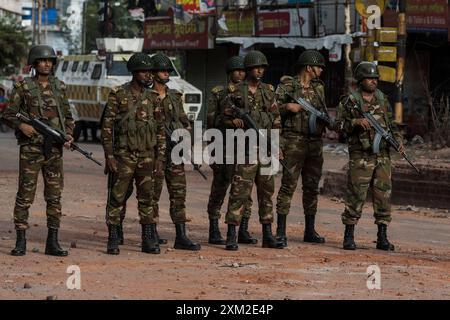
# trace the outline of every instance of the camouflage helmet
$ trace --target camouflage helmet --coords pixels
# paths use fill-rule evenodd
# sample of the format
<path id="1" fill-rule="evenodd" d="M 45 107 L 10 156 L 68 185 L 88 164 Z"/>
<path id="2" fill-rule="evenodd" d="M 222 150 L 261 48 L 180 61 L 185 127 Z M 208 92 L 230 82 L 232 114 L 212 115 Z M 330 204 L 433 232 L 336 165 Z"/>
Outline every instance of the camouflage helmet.
<path id="1" fill-rule="evenodd" d="M 28 59 L 28 65 L 34 65 L 37 59 L 52 59 L 55 66 L 57 57 L 54 50 L 51 46 L 45 45 L 36 45 L 31 48 L 29 52 Z"/>
<path id="2" fill-rule="evenodd" d="M 152 58 L 152 70 L 155 71 L 163 70 L 166 71 L 173 71 L 174 69 L 171 60 L 165 54 L 161 53 L 156 53 Z"/>
<path id="3" fill-rule="evenodd" d="M 263 66 L 267 67 L 269 65 L 265 56 L 262 52 L 255 50 L 253 50 L 248 53 L 244 58 L 244 65 L 246 69 L 247 69 L 252 67 Z"/>
<path id="4" fill-rule="evenodd" d="M 359 82 L 366 78 L 379 78 L 379 74 L 378 71 L 377 66 L 374 62 L 364 61 L 359 63 L 355 69 L 354 74 L 355 79 Z"/>
<path id="5" fill-rule="evenodd" d="M 325 60 L 323 56 L 319 51 L 315 50 L 305 50 L 299 57 L 297 64 L 300 66 L 318 66 L 324 68 L 325 68 Z"/>
<path id="6" fill-rule="evenodd" d="M 244 64 L 244 58 L 240 56 L 234 56 L 230 58 L 229 58 L 226 64 L 226 72 L 229 73 L 235 70 L 243 70 L 245 69 Z"/>
<path id="7" fill-rule="evenodd" d="M 136 71 L 151 70 L 151 63 L 152 63 L 151 59 L 147 54 L 143 53 L 134 53 L 129 59 L 127 63 L 127 67 L 128 71 L 132 72 Z"/>

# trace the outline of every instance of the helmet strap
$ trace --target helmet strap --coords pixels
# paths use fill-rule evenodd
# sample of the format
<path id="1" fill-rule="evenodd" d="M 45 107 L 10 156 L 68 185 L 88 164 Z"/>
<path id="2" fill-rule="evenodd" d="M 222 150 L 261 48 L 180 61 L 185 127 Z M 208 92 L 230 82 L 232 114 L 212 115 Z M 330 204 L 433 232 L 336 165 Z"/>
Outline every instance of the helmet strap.
<path id="1" fill-rule="evenodd" d="M 153 81 L 158 83 L 164 85 L 170 81 L 170 78 L 166 79 L 162 79 L 157 75 L 158 71 L 153 71 L 155 72 L 152 72 Z"/>

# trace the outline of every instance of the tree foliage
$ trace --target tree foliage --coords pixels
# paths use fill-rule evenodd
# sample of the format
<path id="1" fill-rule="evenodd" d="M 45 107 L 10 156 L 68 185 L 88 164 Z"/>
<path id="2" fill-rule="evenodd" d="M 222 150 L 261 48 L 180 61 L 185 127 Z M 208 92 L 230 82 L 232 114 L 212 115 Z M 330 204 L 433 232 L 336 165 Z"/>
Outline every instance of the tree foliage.
<path id="1" fill-rule="evenodd" d="M 0 70 L 11 64 L 16 67 L 20 67 L 22 61 L 27 57 L 31 34 L 24 29 L 26 28 L 22 26 L 19 20 L 11 16 L 0 17 Z"/>

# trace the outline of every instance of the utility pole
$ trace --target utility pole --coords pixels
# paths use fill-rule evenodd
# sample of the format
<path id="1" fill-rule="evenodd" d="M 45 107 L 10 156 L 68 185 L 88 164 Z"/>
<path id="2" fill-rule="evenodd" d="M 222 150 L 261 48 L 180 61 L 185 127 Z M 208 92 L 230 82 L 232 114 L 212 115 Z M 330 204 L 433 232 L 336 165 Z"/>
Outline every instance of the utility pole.
<path id="1" fill-rule="evenodd" d="M 398 4 L 399 8 L 398 21 L 397 46 L 397 68 L 396 72 L 395 93 L 395 122 L 400 124 L 403 123 L 403 83 L 405 67 L 406 45 L 406 20 L 405 16 L 406 8 L 406 0 L 399 0 Z"/>
<path id="2" fill-rule="evenodd" d="M 50 0 L 44 0 L 45 16 L 45 25 L 44 38 L 45 43 L 48 43 L 47 36 L 48 38 L 48 34 L 47 32 L 49 23 L 48 18 L 49 11 L 48 8 L 48 1 Z"/>
<path id="3" fill-rule="evenodd" d="M 349 44 L 345 44 L 345 89 L 347 92 L 349 87 L 350 88 L 352 84 L 353 79 L 352 72 L 352 61 L 350 60 L 351 44 L 347 43 Z M 350 27 L 350 2 L 351 1 L 347 0 L 345 2 L 345 7 L 344 11 L 345 17 L 345 34 L 350 35 L 351 32 Z M 337 8 L 336 6 L 336 10 L 337 12 Z"/>
<path id="4" fill-rule="evenodd" d="M 84 54 L 86 49 L 86 31 L 87 33 L 86 26 L 86 22 L 87 18 L 86 17 L 87 5 L 87 1 L 84 1 L 83 3 L 82 22 L 82 46 L 81 53 Z"/>
<path id="5" fill-rule="evenodd" d="M 42 0 L 38 0 L 38 29 L 37 40 L 38 44 L 41 44 L 41 33 L 42 15 Z"/>
<path id="6" fill-rule="evenodd" d="M 252 3 L 254 15 L 254 26 L 255 36 L 258 37 L 259 37 L 259 32 L 258 17 L 258 13 L 257 0 L 252 0 Z"/>
<path id="7" fill-rule="evenodd" d="M 34 46 L 36 43 L 36 0 L 32 0 L 32 14 L 31 18 L 32 26 L 32 45 Z"/>
<path id="8" fill-rule="evenodd" d="M 109 0 L 104 0 L 103 22 L 103 29 L 102 36 L 106 38 L 107 37 L 111 36 L 112 26 L 109 24 L 111 23 L 112 9 L 109 5 Z"/>

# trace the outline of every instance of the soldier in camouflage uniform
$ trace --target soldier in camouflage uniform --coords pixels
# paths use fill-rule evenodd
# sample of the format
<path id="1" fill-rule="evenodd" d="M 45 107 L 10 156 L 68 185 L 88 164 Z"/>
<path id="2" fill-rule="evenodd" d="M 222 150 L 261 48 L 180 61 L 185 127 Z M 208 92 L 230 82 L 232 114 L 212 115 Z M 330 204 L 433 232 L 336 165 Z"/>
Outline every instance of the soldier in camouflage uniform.
<path id="1" fill-rule="evenodd" d="M 208 204 L 208 214 L 210 223 L 209 232 L 209 243 L 214 244 L 225 244 L 225 240 L 221 236 L 218 222 L 221 216 L 220 210 L 225 198 L 227 190 L 230 186 L 234 171 L 234 164 L 225 164 L 225 158 L 223 164 L 210 164 L 214 174 Z M 225 138 L 225 128 L 222 122 L 222 118 L 223 112 L 220 107 L 221 102 L 224 97 L 229 94 L 227 87 L 217 86 L 212 89 L 210 98 L 208 102 L 208 108 L 207 129 L 214 128 L 221 130 Z M 244 57 L 234 56 L 227 61 L 226 70 L 229 80 L 229 85 L 240 83 L 245 77 Z M 239 229 L 238 238 L 238 243 L 257 244 L 257 239 L 251 236 L 248 230 L 248 223 L 251 213 L 252 200 L 250 196 L 243 208 L 243 213 Z M 224 143 L 224 156 L 226 152 Z"/>
<path id="2" fill-rule="evenodd" d="M 154 184 L 154 170 L 160 170 L 165 152 L 165 138 L 160 113 L 158 112 L 157 95 L 148 89 L 151 79 L 151 59 L 146 53 L 136 53 L 128 60 L 127 69 L 133 73 L 132 81 L 113 89 L 109 95 L 102 127 L 102 142 L 105 154 L 108 170 L 114 174 L 107 204 L 107 222 L 109 233 L 107 248 L 107 254 L 120 254 L 119 243 L 120 213 L 130 184 L 135 181 L 137 191 L 138 209 L 142 231 L 142 252 L 156 254 L 160 253 L 156 229 L 157 219 L 154 214 L 152 203 Z"/>
<path id="3" fill-rule="evenodd" d="M 390 202 L 391 192 L 391 165 L 389 144 L 382 138 L 379 148 L 379 153 L 374 153 L 377 149 L 374 143 L 375 132 L 368 121 L 363 116 L 361 111 L 371 113 L 384 128 L 391 132 L 400 143 L 400 151 L 404 150 L 402 143 L 402 138 L 393 120 L 392 113 L 387 97 L 377 88 L 379 75 L 376 64 L 369 62 L 362 62 L 355 68 L 355 78 L 358 82 L 358 87 L 356 91 L 351 90 L 349 95 L 343 97 L 338 107 L 338 121 L 342 130 L 347 134 L 349 150 L 349 166 L 347 180 L 347 192 L 344 211 L 342 215 L 342 221 L 345 226 L 343 246 L 345 250 L 356 250 L 354 239 L 354 227 L 359 221 L 369 186 L 373 186 L 373 206 L 375 222 L 378 226 L 377 249 L 386 250 L 394 250 L 394 246 L 388 241 L 386 233 L 387 227 L 391 220 L 391 206 Z"/>
<path id="4" fill-rule="evenodd" d="M 283 155 L 292 174 L 288 174 L 284 168 L 281 185 L 277 198 L 277 237 L 287 247 L 286 226 L 286 221 L 293 195 L 296 189 L 300 173 L 302 177 L 303 204 L 305 219 L 304 242 L 324 243 L 325 239 L 317 234 L 314 227 L 318 200 L 318 186 L 322 174 L 323 156 L 322 148 L 323 148 L 322 136 L 325 130 L 326 124 L 318 119 L 314 133 L 309 126 L 309 113 L 289 97 L 286 92 L 297 98 L 301 97 L 310 102 L 315 108 L 326 112 L 324 87 L 319 77 L 325 67 L 324 57 L 317 50 L 306 50 L 300 56 L 298 62 L 298 73 L 295 77 L 283 76 L 277 89 L 277 99 L 282 121 Z"/>
<path id="5" fill-rule="evenodd" d="M 261 82 L 265 69 L 268 65 L 267 60 L 263 53 L 259 51 L 251 51 L 244 57 L 244 65 L 246 69 L 246 79 L 238 84 L 230 84 L 227 89 L 229 93 L 223 101 L 224 118 L 223 123 L 226 128 L 236 129 L 244 128 L 244 122 L 236 116 L 230 105 L 233 104 L 249 113 L 260 129 L 280 129 L 280 116 L 276 105 L 274 88 L 270 85 Z M 228 228 L 226 243 L 226 250 L 238 250 L 235 227 L 241 223 L 243 209 L 251 195 L 254 182 L 257 188 L 259 211 L 259 220 L 262 225 L 263 241 L 262 246 L 270 248 L 282 248 L 282 243 L 277 241 L 273 235 L 271 228 L 273 221 L 273 210 L 272 198 L 274 190 L 274 175 L 262 175 L 261 170 L 268 166 L 262 164 L 259 158 L 255 163 L 237 164 L 232 182 L 226 217 Z M 255 146 L 256 150 L 261 146 Z"/>
<path id="6" fill-rule="evenodd" d="M 56 63 L 56 56 L 52 47 L 45 45 L 31 47 L 28 58 L 28 64 L 32 66 L 36 72 L 35 77 L 25 79 L 15 84 L 8 107 L 4 113 L 4 119 L 10 127 L 16 130 L 16 134 L 20 148 L 19 188 L 17 193 L 14 211 L 14 220 L 17 236 L 16 246 L 10 253 L 15 256 L 20 256 L 26 254 L 26 242 L 25 231 L 28 227 L 29 208 L 33 202 L 35 197 L 38 174 L 42 170 L 44 182 L 44 197 L 47 203 L 47 219 L 48 235 L 46 245 L 45 254 L 59 256 L 67 256 L 68 252 L 62 249 L 58 243 L 58 230 L 60 226 L 61 212 L 61 195 L 63 188 L 63 170 L 62 147 L 54 144 L 47 140 L 30 125 L 19 122 L 15 113 L 20 112 L 31 118 L 39 118 L 48 125 L 66 134 L 68 141 L 64 147 L 69 148 L 72 141 L 72 134 L 74 123 L 70 110 L 64 83 L 52 76 L 52 70 Z"/>
<path id="7" fill-rule="evenodd" d="M 118 233 L 119 245 L 124 245 L 123 223 L 126 215 L 127 207 L 127 202 L 133 193 L 133 181 L 131 181 L 124 198 L 124 202 L 120 212 L 120 223 Z M 113 179 L 117 176 L 113 173 L 115 172 L 110 172 L 107 164 L 105 162 L 105 169 L 104 173 L 108 175 L 108 190 L 110 191 L 114 183 Z M 160 238 L 156 228 L 155 230 L 159 245 L 160 244 L 166 244 L 168 239 Z M 104 108 L 101 116 L 100 123 L 100 127 L 102 127 L 105 114 L 106 108 Z M 152 80 L 151 78 L 147 86 L 151 86 Z M 106 221 L 108 220 L 106 214 Z M 107 157 L 105 154 L 105 160 Z"/>
<path id="8" fill-rule="evenodd" d="M 186 177 L 183 163 L 179 164 L 173 164 L 170 158 L 171 150 L 167 148 L 162 169 L 157 172 L 155 180 L 155 190 L 153 198 L 153 204 L 155 216 L 159 216 L 159 208 L 158 204 L 162 190 L 164 179 L 165 179 L 169 193 L 170 203 L 170 215 L 176 229 L 176 236 L 174 246 L 175 249 L 179 249 L 196 251 L 201 249 L 200 244 L 191 241 L 186 235 L 185 225 L 186 221 Z M 173 69 L 172 63 L 168 57 L 161 53 L 157 53 L 152 58 L 152 68 L 153 84 L 152 91 L 157 97 L 164 120 L 164 126 L 170 131 L 184 128 L 189 130 L 191 127 L 188 119 L 184 111 L 180 91 L 169 89 L 166 84 L 169 80 L 169 74 Z M 166 139 L 171 139 L 167 135 Z"/>

